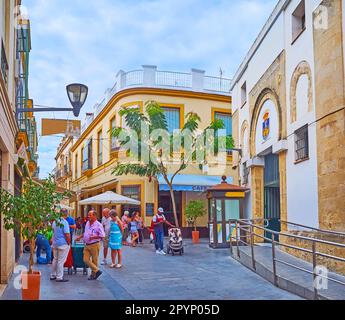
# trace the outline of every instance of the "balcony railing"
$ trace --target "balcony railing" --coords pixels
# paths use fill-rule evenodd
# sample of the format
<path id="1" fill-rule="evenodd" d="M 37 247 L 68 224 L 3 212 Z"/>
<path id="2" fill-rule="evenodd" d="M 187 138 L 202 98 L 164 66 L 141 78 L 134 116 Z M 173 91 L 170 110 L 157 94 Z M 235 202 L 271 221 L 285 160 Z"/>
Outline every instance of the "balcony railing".
<path id="1" fill-rule="evenodd" d="M 159 86 L 176 87 L 187 88 L 191 88 L 192 86 L 192 74 L 186 73 L 173 72 L 165 71 L 157 71 L 156 74 L 156 84 Z"/>
<path id="2" fill-rule="evenodd" d="M 230 88 L 231 80 L 229 79 L 227 79 L 216 77 L 205 76 L 204 81 L 205 81 L 204 84 L 205 90 L 213 91 L 218 92 L 230 92 Z"/>
<path id="3" fill-rule="evenodd" d="M 143 70 L 135 70 L 127 72 L 121 71 L 117 74 L 114 86 L 106 91 L 104 99 L 99 103 L 95 104 L 92 116 L 88 116 L 82 126 L 82 131 L 83 133 L 93 120 L 104 108 L 112 97 L 117 93 L 123 90 L 135 87 L 176 89 L 190 91 L 227 95 L 231 96 L 230 87 L 231 80 L 221 77 L 216 77 L 206 76 L 204 71 L 193 69 L 190 73 L 186 73 L 169 71 L 159 71 L 156 66 L 143 66 Z"/>

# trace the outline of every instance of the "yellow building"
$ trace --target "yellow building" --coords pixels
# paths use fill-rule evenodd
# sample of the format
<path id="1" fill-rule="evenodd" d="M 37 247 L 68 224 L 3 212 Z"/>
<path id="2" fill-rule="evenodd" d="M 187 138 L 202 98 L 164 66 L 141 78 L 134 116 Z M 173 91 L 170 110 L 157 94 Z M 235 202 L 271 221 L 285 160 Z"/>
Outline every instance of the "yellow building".
<path id="1" fill-rule="evenodd" d="M 143 70 L 128 72 L 119 71 L 115 87 L 106 91 L 106 97 L 100 104 L 96 104 L 93 114 L 89 114 L 83 127 L 81 137 L 76 141 L 71 149 L 72 163 L 72 178 L 71 189 L 76 192 L 77 196 L 71 204 L 75 209 L 77 215 L 85 215 L 88 209 L 78 205 L 78 201 L 110 190 L 115 192 L 141 201 L 141 208 L 129 208 L 125 206 L 118 208 L 122 212 L 127 209 L 131 210 L 138 209 L 145 215 L 147 225 L 159 205 L 164 208 L 168 219 L 173 220 L 171 200 L 167 187 L 162 181 L 134 176 L 112 176 L 112 171 L 118 160 L 118 151 L 116 139 L 111 137 L 110 130 L 117 127 L 122 127 L 126 125 L 125 120 L 119 116 L 119 110 L 123 107 L 135 107 L 144 110 L 145 103 L 152 100 L 158 102 L 164 110 L 170 130 L 182 128 L 185 120 L 185 116 L 190 112 L 196 112 L 201 118 L 200 129 L 206 128 L 214 118 L 222 118 L 226 124 L 227 133 L 231 134 L 232 127 L 231 114 L 231 99 L 229 87 L 230 80 L 205 76 L 204 71 L 193 69 L 191 73 L 164 72 L 158 71 L 155 66 L 143 66 Z M 210 166 L 207 173 L 200 170 L 198 166 L 190 166 L 176 177 L 174 188 L 180 225 L 187 227 L 184 213 L 186 204 L 193 199 L 203 199 L 206 206 L 206 197 L 204 193 L 206 187 L 219 183 L 223 174 L 235 178 L 229 162 L 226 171 Z M 208 221 L 206 216 L 200 222 L 203 227 L 207 226 Z M 95 207 L 99 215 L 102 207 Z M 204 227 L 205 235 L 208 235 Z"/>
<path id="2" fill-rule="evenodd" d="M 62 188 L 70 190 L 71 189 L 72 175 L 72 159 L 70 151 L 72 147 L 74 142 L 74 138 L 72 137 L 65 136 L 60 144 L 58 148 L 56 157 L 55 158 L 56 162 L 55 175 L 55 180 L 58 186 Z"/>
<path id="3" fill-rule="evenodd" d="M 2 0 L 0 4 L 0 93 L 0 187 L 16 195 L 21 195 L 23 179 L 32 176 L 37 176 L 38 172 L 37 161 L 37 138 L 36 123 L 33 114 L 17 112 L 22 108 L 32 108 L 32 102 L 29 98 L 28 85 L 28 78 L 29 54 L 31 49 L 30 36 L 30 24 L 29 20 L 14 19 L 16 6 L 20 5 L 22 1 L 8 0 Z M 16 232 L 4 230 L 3 220 L 0 211 L 0 282 L 6 284 L 22 251 L 21 238 Z"/>

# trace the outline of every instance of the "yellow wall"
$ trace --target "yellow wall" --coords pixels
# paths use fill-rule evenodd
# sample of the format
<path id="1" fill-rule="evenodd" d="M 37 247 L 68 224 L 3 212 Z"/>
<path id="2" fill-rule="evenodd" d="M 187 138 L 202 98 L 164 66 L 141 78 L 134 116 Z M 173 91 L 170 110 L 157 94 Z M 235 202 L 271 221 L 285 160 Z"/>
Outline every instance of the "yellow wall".
<path id="1" fill-rule="evenodd" d="M 122 124 L 121 118 L 118 113 L 122 106 L 140 105 L 141 108 L 145 109 L 145 102 L 152 100 L 156 101 L 163 106 L 179 107 L 184 113 L 184 116 L 190 112 L 195 112 L 200 116 L 201 120 L 200 129 L 207 127 L 212 121 L 214 110 L 222 110 L 231 112 L 231 98 L 222 96 L 218 99 L 224 101 L 209 100 L 209 98 L 192 97 L 192 98 L 181 96 L 181 97 L 165 95 L 143 94 L 136 94 L 134 93 L 117 100 L 113 98 L 110 103 L 114 102 L 112 106 L 108 104 L 105 108 L 108 112 L 101 112 L 93 122 L 86 131 L 74 145 L 71 151 L 72 157 L 72 190 L 77 192 L 83 189 L 98 186 L 102 189 L 102 184 L 106 184 L 117 178 L 118 179 L 117 190 L 120 193 L 122 185 L 135 185 L 140 183 L 142 188 L 142 211 L 145 212 L 146 203 L 155 203 L 155 210 L 157 210 L 158 190 L 156 182 L 149 182 L 147 178 L 141 178 L 130 176 L 115 177 L 111 172 L 118 160 L 111 157 L 110 133 L 111 125 L 111 121 L 116 115 L 116 124 L 119 128 Z M 82 149 L 91 137 L 93 140 L 93 170 L 89 176 L 82 175 L 81 169 Z M 103 142 L 103 164 L 99 166 L 97 156 L 97 133 L 102 129 L 105 140 Z M 200 170 L 194 166 L 183 171 L 183 174 L 203 174 Z M 75 176 L 75 155 L 78 154 L 78 161 L 77 176 Z M 220 175 L 224 173 L 215 171 L 211 174 Z M 228 175 L 232 175 L 232 171 L 228 165 Z M 146 219 L 146 223 L 150 223 L 150 219 Z M 201 224 L 206 225 L 206 217 L 204 222 Z M 181 126 L 183 123 L 184 117 L 181 120 Z"/>

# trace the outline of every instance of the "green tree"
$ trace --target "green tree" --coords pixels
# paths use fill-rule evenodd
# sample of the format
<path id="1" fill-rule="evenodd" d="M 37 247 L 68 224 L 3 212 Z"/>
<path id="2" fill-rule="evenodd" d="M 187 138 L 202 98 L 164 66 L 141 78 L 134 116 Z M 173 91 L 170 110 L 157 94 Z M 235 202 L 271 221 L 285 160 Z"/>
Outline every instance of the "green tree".
<path id="1" fill-rule="evenodd" d="M 69 193 L 58 193 L 53 179 L 51 176 L 40 184 L 30 179 L 24 182 L 23 193 L 19 196 L 14 196 L 4 189 L 0 189 L 0 208 L 4 221 L 5 230 L 15 230 L 22 235 L 23 239 L 28 240 L 30 244 L 29 274 L 33 272 L 34 259 L 35 241 L 38 232 L 43 232 L 51 231 L 51 221 L 58 221 L 61 217 L 61 213 L 56 211 L 55 208 L 61 201 L 64 197 L 69 196 Z"/>
<path id="2" fill-rule="evenodd" d="M 219 135 L 219 130 L 224 129 L 224 124 L 222 120 L 216 119 L 204 130 L 199 130 L 200 118 L 196 113 L 191 112 L 186 115 L 185 123 L 179 136 L 168 131 L 168 127 L 164 111 L 158 103 L 154 101 L 150 101 L 145 104 L 146 110 L 146 114 L 135 108 L 122 108 L 119 113 L 121 117 L 125 118 L 129 130 L 125 128 L 115 128 L 111 134 L 118 139 L 122 147 L 131 149 L 128 153 L 133 160 L 119 161 L 113 170 L 113 174 L 118 176 L 131 174 L 151 178 L 161 176 L 163 177 L 169 188 L 172 201 L 175 224 L 178 228 L 179 226 L 173 187 L 173 183 L 176 176 L 186 169 L 189 164 L 193 163 L 198 165 L 200 169 L 207 164 L 207 155 L 210 150 L 204 146 L 212 145 L 214 154 L 218 154 L 221 149 L 221 144 L 228 149 L 233 149 L 233 140 L 231 136 L 224 136 L 216 139 Z M 208 129 L 212 130 L 212 134 L 207 133 Z M 175 151 L 180 148 L 180 153 Z M 129 131 L 136 134 L 130 134 Z"/>
<path id="3" fill-rule="evenodd" d="M 192 225 L 194 228 L 196 232 L 197 229 L 197 219 L 204 216 L 206 213 L 206 209 L 203 201 L 199 200 L 194 200 L 189 202 L 186 208 L 186 216 L 188 224 Z"/>

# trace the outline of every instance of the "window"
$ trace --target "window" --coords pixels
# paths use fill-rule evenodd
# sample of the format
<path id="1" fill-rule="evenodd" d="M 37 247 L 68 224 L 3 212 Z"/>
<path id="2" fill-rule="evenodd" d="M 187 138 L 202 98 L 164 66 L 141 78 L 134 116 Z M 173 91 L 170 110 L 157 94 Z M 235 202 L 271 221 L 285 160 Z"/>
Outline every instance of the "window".
<path id="1" fill-rule="evenodd" d="M 174 108 L 166 107 L 162 107 L 162 108 L 164 112 L 167 123 L 168 131 L 172 134 L 174 130 L 179 129 L 180 129 L 180 108 Z"/>
<path id="2" fill-rule="evenodd" d="M 305 160 L 309 159 L 309 152 L 308 131 L 308 125 L 306 125 L 296 131 L 295 132 L 295 158 L 296 162 L 304 161 Z"/>
<path id="3" fill-rule="evenodd" d="M 75 179 L 79 178 L 78 177 L 78 154 L 76 154 L 75 159 L 75 169 L 74 167 L 75 171 Z"/>
<path id="4" fill-rule="evenodd" d="M 294 42 L 300 35 L 304 31 L 306 27 L 305 8 L 305 0 L 302 0 L 299 4 L 295 10 L 292 15 L 292 42 Z"/>
<path id="5" fill-rule="evenodd" d="M 5 83 L 7 84 L 8 78 L 8 73 L 9 69 L 7 60 L 4 45 L 2 41 L 1 46 L 1 73 Z"/>
<path id="6" fill-rule="evenodd" d="M 232 134 L 232 117 L 230 113 L 215 112 L 214 117 L 214 119 L 219 119 L 223 121 L 224 125 L 224 129 L 226 130 L 226 134 L 227 136 L 231 136 Z"/>
<path id="7" fill-rule="evenodd" d="M 141 201 L 141 186 L 139 185 L 133 185 L 129 186 L 123 186 L 122 189 L 122 195 L 136 200 Z M 122 211 L 131 211 L 129 212 L 137 211 L 141 211 L 141 207 L 140 206 L 124 205 L 122 207 Z"/>
<path id="8" fill-rule="evenodd" d="M 92 139 L 89 139 L 85 147 L 83 148 L 82 153 L 82 172 L 92 169 Z"/>
<path id="9" fill-rule="evenodd" d="M 103 141 L 102 134 L 103 136 L 102 130 L 98 132 L 97 139 L 97 144 L 98 148 L 97 152 L 98 160 L 98 165 L 102 165 L 103 161 Z"/>
<path id="10" fill-rule="evenodd" d="M 122 189 L 122 195 L 127 197 L 133 199 L 140 201 L 140 186 L 123 186 Z"/>
<path id="11" fill-rule="evenodd" d="M 246 83 L 245 81 L 241 88 L 241 106 L 243 106 L 247 101 L 247 92 Z"/>

